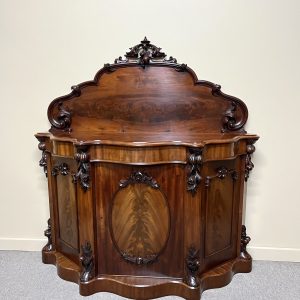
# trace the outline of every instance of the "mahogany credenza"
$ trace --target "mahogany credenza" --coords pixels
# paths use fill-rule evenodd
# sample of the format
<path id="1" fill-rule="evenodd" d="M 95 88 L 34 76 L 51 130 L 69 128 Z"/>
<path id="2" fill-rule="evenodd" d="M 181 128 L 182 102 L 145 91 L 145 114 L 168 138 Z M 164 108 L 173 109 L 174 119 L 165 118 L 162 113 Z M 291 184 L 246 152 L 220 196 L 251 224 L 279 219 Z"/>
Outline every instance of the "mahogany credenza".
<path id="1" fill-rule="evenodd" d="M 106 64 L 99 70 L 94 79 L 72 87 L 72 93 L 53 100 L 48 108 L 48 117 L 52 126 L 48 133 L 36 133 L 42 155 L 40 162 L 48 179 L 50 218 L 45 232 L 48 242 L 42 250 L 43 262 L 56 265 L 58 274 L 61 278 L 78 283 L 81 296 L 104 291 L 135 299 L 148 299 L 170 295 L 176 295 L 188 299 L 199 299 L 204 290 L 223 286 L 229 283 L 234 273 L 251 271 L 252 259 L 245 249 L 250 240 L 242 223 L 244 186 L 253 167 L 251 158 L 258 135 L 246 134 L 244 128 L 248 115 L 247 107 L 240 99 L 222 93 L 220 86 L 204 80 L 198 80 L 192 69 L 185 64 L 179 64 L 174 57 L 169 57 L 145 38 L 122 57 L 117 58 L 113 64 Z"/>

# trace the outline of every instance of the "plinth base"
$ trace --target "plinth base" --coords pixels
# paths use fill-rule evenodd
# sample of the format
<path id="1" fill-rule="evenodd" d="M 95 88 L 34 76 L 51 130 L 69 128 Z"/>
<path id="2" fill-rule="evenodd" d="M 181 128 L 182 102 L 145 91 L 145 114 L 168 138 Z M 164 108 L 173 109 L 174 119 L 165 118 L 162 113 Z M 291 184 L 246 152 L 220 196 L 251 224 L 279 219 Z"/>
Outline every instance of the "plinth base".
<path id="1" fill-rule="evenodd" d="M 87 296 L 99 292 L 110 292 L 128 298 L 144 300 L 173 295 L 182 297 L 186 299 L 197 300 L 201 298 L 202 292 L 208 289 L 223 287 L 228 284 L 236 273 L 246 273 L 251 271 L 252 267 L 252 261 L 251 257 L 247 258 L 243 258 L 239 257 L 235 259 L 226 262 L 202 274 L 199 281 L 200 283 L 199 287 L 195 288 L 188 286 L 181 280 L 177 278 L 162 278 L 146 277 L 120 276 L 104 275 L 93 279 L 86 283 L 80 282 L 80 267 L 62 254 L 55 251 L 42 251 L 42 259 L 45 264 L 51 264 L 56 265 L 58 275 L 65 280 L 77 283 L 79 285 L 80 295 Z"/>

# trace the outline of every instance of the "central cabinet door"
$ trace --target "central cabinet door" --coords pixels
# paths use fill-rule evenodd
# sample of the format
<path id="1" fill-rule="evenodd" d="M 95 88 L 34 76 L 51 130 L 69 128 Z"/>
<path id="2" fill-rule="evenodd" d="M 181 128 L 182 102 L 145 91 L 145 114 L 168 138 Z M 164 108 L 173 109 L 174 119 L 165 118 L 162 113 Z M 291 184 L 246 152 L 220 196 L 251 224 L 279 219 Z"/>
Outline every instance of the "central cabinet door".
<path id="1" fill-rule="evenodd" d="M 105 163 L 96 163 L 94 168 L 95 172 L 95 190 L 97 242 L 98 261 L 96 270 L 98 274 L 173 277 L 183 277 L 184 254 L 183 243 L 183 193 L 185 189 L 185 165 L 169 164 L 153 166 L 135 166 Z"/>

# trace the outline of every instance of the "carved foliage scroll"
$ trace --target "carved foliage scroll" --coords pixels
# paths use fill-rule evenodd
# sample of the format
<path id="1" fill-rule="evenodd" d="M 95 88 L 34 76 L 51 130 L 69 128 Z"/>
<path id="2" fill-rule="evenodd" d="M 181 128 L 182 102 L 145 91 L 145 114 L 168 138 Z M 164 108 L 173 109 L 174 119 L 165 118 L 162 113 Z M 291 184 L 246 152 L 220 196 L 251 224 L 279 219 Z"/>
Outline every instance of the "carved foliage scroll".
<path id="1" fill-rule="evenodd" d="M 52 171 L 51 172 L 52 176 L 58 176 L 56 175 L 60 174 L 64 176 L 68 175 L 70 170 L 69 171 L 69 167 L 68 164 L 64 163 L 62 163 L 58 165 L 53 167 Z"/>
<path id="2" fill-rule="evenodd" d="M 80 185 L 85 192 L 90 186 L 90 167 L 89 156 L 87 152 L 88 148 L 88 147 L 83 146 L 79 146 L 78 148 L 78 152 L 76 153 L 75 158 L 78 162 L 78 166 L 77 171 L 75 175 L 73 175 L 73 180 L 75 183 L 79 181 Z"/>
<path id="3" fill-rule="evenodd" d="M 188 250 L 188 253 L 186 259 L 186 265 L 187 273 L 186 280 L 185 280 L 188 285 L 192 287 L 198 287 L 200 282 L 199 281 L 198 275 L 200 263 L 200 258 L 199 249 L 194 248 L 196 247 L 191 246 Z"/>
<path id="4" fill-rule="evenodd" d="M 208 176 L 205 179 L 205 187 L 209 188 L 211 180 L 215 178 L 223 179 L 226 178 L 227 175 L 231 175 L 231 176 L 233 180 L 237 180 L 238 179 L 238 175 L 236 171 L 232 169 L 229 169 L 223 166 L 217 169 L 216 168 L 216 172 L 214 175 Z"/>
<path id="5" fill-rule="evenodd" d="M 190 148 L 189 150 L 188 163 L 189 166 L 187 184 L 187 191 L 189 191 L 193 194 L 195 194 L 200 183 L 202 178 L 200 174 L 201 170 L 202 160 L 202 149 L 198 148 Z"/>
<path id="6" fill-rule="evenodd" d="M 80 261 L 82 266 L 82 270 L 80 276 L 80 281 L 83 282 L 87 282 L 93 278 L 94 276 L 94 259 L 92 249 L 90 242 L 86 241 L 84 245 L 81 246 L 81 249 L 82 253 L 80 257 Z"/>

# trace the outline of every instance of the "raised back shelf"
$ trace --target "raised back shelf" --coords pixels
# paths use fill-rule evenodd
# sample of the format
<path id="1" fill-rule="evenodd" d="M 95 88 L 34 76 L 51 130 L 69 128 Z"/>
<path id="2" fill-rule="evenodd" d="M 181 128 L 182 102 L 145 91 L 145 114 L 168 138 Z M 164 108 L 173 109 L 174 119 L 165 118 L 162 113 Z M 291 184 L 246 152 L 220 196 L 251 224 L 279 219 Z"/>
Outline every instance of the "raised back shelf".
<path id="1" fill-rule="evenodd" d="M 165 60 L 165 53 L 158 58 L 152 60 L 153 55 L 150 51 L 149 44 L 145 40 L 136 48 L 140 56 L 142 51 L 149 52 L 150 60 L 142 63 L 142 56 L 134 61 L 129 57 L 125 60 L 116 60 L 114 64 L 106 64 L 96 75 L 93 81 L 88 81 L 72 87 L 72 92 L 68 95 L 55 99 L 48 107 L 48 117 L 52 126 L 51 131 L 54 135 L 64 133 L 73 137 L 88 133 L 101 139 L 102 134 L 116 133 L 153 135 L 157 135 L 159 140 L 164 139 L 169 140 L 169 136 L 178 135 L 186 135 L 204 133 L 221 133 L 228 132 L 243 133 L 248 114 L 246 105 L 239 99 L 222 93 L 220 86 L 204 80 L 198 80 L 193 70 L 184 64 L 178 64 L 175 59 Z"/>

